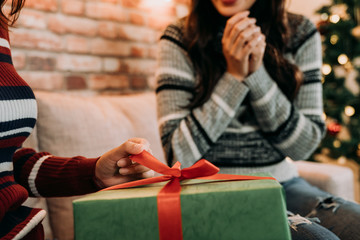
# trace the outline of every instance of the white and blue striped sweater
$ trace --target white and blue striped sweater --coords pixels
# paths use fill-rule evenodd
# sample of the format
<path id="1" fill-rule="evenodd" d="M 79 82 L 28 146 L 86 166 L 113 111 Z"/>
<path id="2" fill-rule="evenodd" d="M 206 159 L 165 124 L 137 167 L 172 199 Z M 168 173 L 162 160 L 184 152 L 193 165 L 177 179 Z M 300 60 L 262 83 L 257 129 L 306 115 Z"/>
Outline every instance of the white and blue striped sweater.
<path id="1" fill-rule="evenodd" d="M 188 167 L 200 159 L 205 158 L 221 168 L 223 173 L 244 174 L 254 172 L 269 172 L 280 181 L 285 181 L 297 176 L 297 172 L 292 162 L 287 159 L 303 160 L 308 158 L 316 148 L 324 135 L 324 130 L 321 75 L 322 56 L 320 35 L 314 25 L 307 19 L 299 15 L 289 14 L 289 23 L 294 31 L 285 57 L 298 66 L 304 75 L 304 81 L 294 101 L 290 102 L 282 92 L 263 66 L 241 82 L 237 80 L 230 74 L 225 72 L 216 86 L 209 100 L 203 105 L 192 110 L 182 108 L 188 104 L 194 90 L 196 82 L 196 75 L 193 65 L 183 44 L 183 20 L 168 26 L 160 40 L 159 46 L 158 69 L 156 76 L 157 82 L 157 93 L 158 121 L 163 147 L 169 163 L 180 161 L 184 167 Z"/>

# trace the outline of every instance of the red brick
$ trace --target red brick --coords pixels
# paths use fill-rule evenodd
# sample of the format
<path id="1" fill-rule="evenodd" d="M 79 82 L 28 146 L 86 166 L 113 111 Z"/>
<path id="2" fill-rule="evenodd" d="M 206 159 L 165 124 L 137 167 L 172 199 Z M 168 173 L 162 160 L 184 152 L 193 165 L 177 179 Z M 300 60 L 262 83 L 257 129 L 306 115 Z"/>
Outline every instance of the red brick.
<path id="1" fill-rule="evenodd" d="M 18 51 L 13 49 L 12 52 L 12 58 L 13 64 L 15 68 L 15 69 L 20 70 L 24 68 L 26 63 L 26 57 L 23 51 Z"/>
<path id="2" fill-rule="evenodd" d="M 57 0 L 32 0 L 30 1 L 25 1 L 25 7 L 37 9 L 49 12 L 49 11 L 53 12 L 57 11 Z"/>
<path id="3" fill-rule="evenodd" d="M 148 48 L 146 46 L 137 44 L 138 45 L 132 45 L 131 48 L 131 56 L 136 57 L 143 57 L 141 58 L 147 57 L 148 52 Z"/>
<path id="4" fill-rule="evenodd" d="M 84 76 L 76 75 L 71 75 L 66 77 L 66 81 L 67 89 L 72 90 L 74 90 L 87 89 L 87 85 L 86 80 Z"/>
<path id="5" fill-rule="evenodd" d="M 63 54 L 58 57 L 58 63 L 57 68 L 62 71 L 84 72 L 100 72 L 101 70 L 101 58 L 92 56 L 84 55 L 77 55 Z"/>
<path id="6" fill-rule="evenodd" d="M 36 90 L 59 90 L 63 89 L 64 84 L 63 81 L 63 75 L 59 73 L 51 72 L 47 72 L 25 71 L 19 71 L 18 73 L 30 86 L 31 87 Z"/>
<path id="7" fill-rule="evenodd" d="M 93 39 L 91 43 L 91 52 L 94 54 L 112 56 L 129 56 L 130 54 L 130 48 L 129 43 L 127 43 L 119 41 L 113 41 L 102 39 Z"/>
<path id="8" fill-rule="evenodd" d="M 56 51 L 60 51 L 64 48 L 62 39 L 58 35 L 48 32 L 43 31 L 39 32 L 40 31 L 25 29 L 15 28 L 10 31 L 10 36 L 12 47 L 17 47 L 34 49 L 49 50 Z"/>
<path id="9" fill-rule="evenodd" d="M 155 73 L 156 67 L 156 62 L 155 60 L 141 59 L 126 59 L 123 61 L 122 70 L 125 72 L 136 75 L 150 75 Z"/>
<path id="10" fill-rule="evenodd" d="M 147 82 L 147 81 L 146 77 L 142 76 L 133 76 L 135 77 L 131 77 L 130 83 L 131 81 L 131 87 L 134 89 L 146 89 L 148 87 Z"/>
<path id="11" fill-rule="evenodd" d="M 190 5 L 191 0 L 172 0 L 176 2 L 176 3 L 180 3 L 186 5 Z"/>
<path id="12" fill-rule="evenodd" d="M 21 12 L 21 13 L 15 26 L 37 29 L 45 29 L 47 28 L 46 15 L 44 12 L 35 11 L 30 9 L 23 9 Z"/>
<path id="13" fill-rule="evenodd" d="M 85 4 L 83 1 L 73 0 L 67 0 L 61 2 L 62 12 L 66 14 L 73 15 L 83 15 L 85 11 Z"/>
<path id="14" fill-rule="evenodd" d="M 62 15 L 57 15 L 59 16 L 51 16 L 49 19 L 49 29 L 54 32 L 59 33 L 72 33 L 87 36 L 97 36 L 98 24 L 96 21 L 84 18 L 74 17 L 70 17 Z"/>
<path id="15" fill-rule="evenodd" d="M 123 39 L 134 41 L 147 42 L 151 43 L 156 42 L 156 33 L 154 30 L 143 27 L 132 25 L 119 25 L 117 31 L 120 38 Z"/>
<path id="16" fill-rule="evenodd" d="M 143 0 L 122 0 L 122 6 L 130 8 L 138 8 L 142 1 Z"/>
<path id="17" fill-rule="evenodd" d="M 145 25 L 146 23 L 146 19 L 145 15 L 137 12 L 130 12 L 129 16 L 130 20 L 129 18 L 130 23 L 137 25 Z"/>
<path id="18" fill-rule="evenodd" d="M 117 58 L 104 58 L 103 61 L 103 70 L 106 72 L 119 72 L 121 68 L 121 61 Z"/>
<path id="19" fill-rule="evenodd" d="M 110 3 L 96 2 L 89 2 L 87 3 L 86 4 L 86 8 L 85 12 L 87 17 L 88 17 L 105 20 L 111 20 L 119 22 L 125 22 L 129 19 L 127 13 L 122 7 L 115 4 Z"/>
<path id="20" fill-rule="evenodd" d="M 89 79 L 89 88 L 92 89 L 98 90 L 113 89 L 121 89 L 128 88 L 129 86 L 129 80 L 127 76 L 121 75 L 112 75 L 102 74 L 98 74 L 96 75 L 91 75 Z"/>
<path id="21" fill-rule="evenodd" d="M 131 7 L 133 8 L 137 8 L 135 9 L 140 10 L 154 15 L 161 16 L 168 15 L 166 16 L 174 15 L 175 13 L 175 5 L 172 1 L 160 0 L 155 0 L 157 1 L 151 0 L 141 0 L 141 3 L 136 6 Z M 134 3 L 132 3 L 131 4 L 132 0 L 125 0 L 126 4 L 128 4 L 130 8 Z"/>
<path id="22" fill-rule="evenodd" d="M 103 21 L 99 23 L 99 35 L 105 38 L 116 39 L 118 35 L 118 30 L 117 32 L 118 27 L 116 23 L 112 22 L 107 22 Z"/>
<path id="23" fill-rule="evenodd" d="M 88 38 L 70 35 L 66 37 L 66 49 L 68 52 L 77 53 L 87 53 L 90 51 L 89 46 L 89 42 Z"/>
<path id="24" fill-rule="evenodd" d="M 38 56 L 34 55 L 32 56 L 28 56 L 27 59 L 26 64 L 27 62 L 28 69 L 33 70 L 51 71 L 55 70 L 56 66 L 56 59 L 52 56 Z"/>

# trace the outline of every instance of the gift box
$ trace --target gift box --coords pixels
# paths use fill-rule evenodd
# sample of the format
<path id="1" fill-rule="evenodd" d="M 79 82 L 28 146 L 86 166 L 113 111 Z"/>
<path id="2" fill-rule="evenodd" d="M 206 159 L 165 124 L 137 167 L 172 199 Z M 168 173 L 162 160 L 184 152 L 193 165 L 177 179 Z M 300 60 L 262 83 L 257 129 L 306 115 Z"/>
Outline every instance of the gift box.
<path id="1" fill-rule="evenodd" d="M 232 181 L 200 179 L 179 180 L 181 186 L 180 201 L 180 228 L 182 236 L 176 237 L 176 239 L 216 240 L 247 239 L 264 239 L 268 240 L 273 239 L 279 240 L 284 239 L 291 239 L 287 220 L 286 209 L 282 187 L 277 181 L 269 179 Z M 166 183 L 157 183 L 138 187 L 123 189 L 103 191 L 88 195 L 73 202 L 75 231 L 75 239 L 79 240 L 100 239 L 145 240 L 154 239 L 175 239 L 165 235 L 173 233 L 171 227 L 163 228 L 160 233 L 160 222 L 158 214 L 159 204 L 165 205 L 170 218 L 169 222 L 176 221 L 170 213 L 177 210 L 176 204 L 167 201 L 159 203 L 158 198 L 159 193 Z"/>

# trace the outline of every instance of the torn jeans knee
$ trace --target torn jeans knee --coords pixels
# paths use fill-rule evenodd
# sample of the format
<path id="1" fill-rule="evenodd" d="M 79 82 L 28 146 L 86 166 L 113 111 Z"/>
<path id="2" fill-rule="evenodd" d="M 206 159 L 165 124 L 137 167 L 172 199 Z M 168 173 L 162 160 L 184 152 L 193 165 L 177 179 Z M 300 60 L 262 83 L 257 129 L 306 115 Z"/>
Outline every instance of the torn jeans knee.
<path id="1" fill-rule="evenodd" d="M 316 222 L 316 223 L 320 223 L 320 220 L 316 217 L 312 218 L 308 217 L 303 217 L 298 214 L 296 214 L 296 215 L 291 212 L 288 211 L 288 221 L 289 225 L 292 229 L 296 231 L 298 226 L 305 224 L 312 224 Z"/>
<path id="2" fill-rule="evenodd" d="M 308 217 L 313 217 L 317 215 L 318 211 L 322 209 L 327 210 L 332 210 L 333 213 L 335 213 L 339 207 L 340 207 L 344 200 L 340 199 L 342 198 L 338 198 L 331 196 L 330 197 L 322 198 L 323 197 L 318 197 L 318 201 L 315 207 L 310 213 L 305 216 Z"/>

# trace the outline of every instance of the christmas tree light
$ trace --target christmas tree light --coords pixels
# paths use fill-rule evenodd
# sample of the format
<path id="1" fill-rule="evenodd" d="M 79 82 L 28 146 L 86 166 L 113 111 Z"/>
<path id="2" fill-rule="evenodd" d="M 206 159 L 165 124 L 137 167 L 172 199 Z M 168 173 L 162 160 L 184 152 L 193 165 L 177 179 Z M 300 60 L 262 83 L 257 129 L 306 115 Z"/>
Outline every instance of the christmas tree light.
<path id="1" fill-rule="evenodd" d="M 322 36 L 323 46 L 323 65 L 321 70 L 323 75 L 324 115 L 327 128 L 327 133 L 320 145 L 315 154 L 322 153 L 334 159 L 345 158 L 354 160 L 360 164 L 360 0 L 331 0 L 328 4 L 321 7 L 317 12 L 320 16 L 320 21 L 318 24 L 319 31 Z"/>

